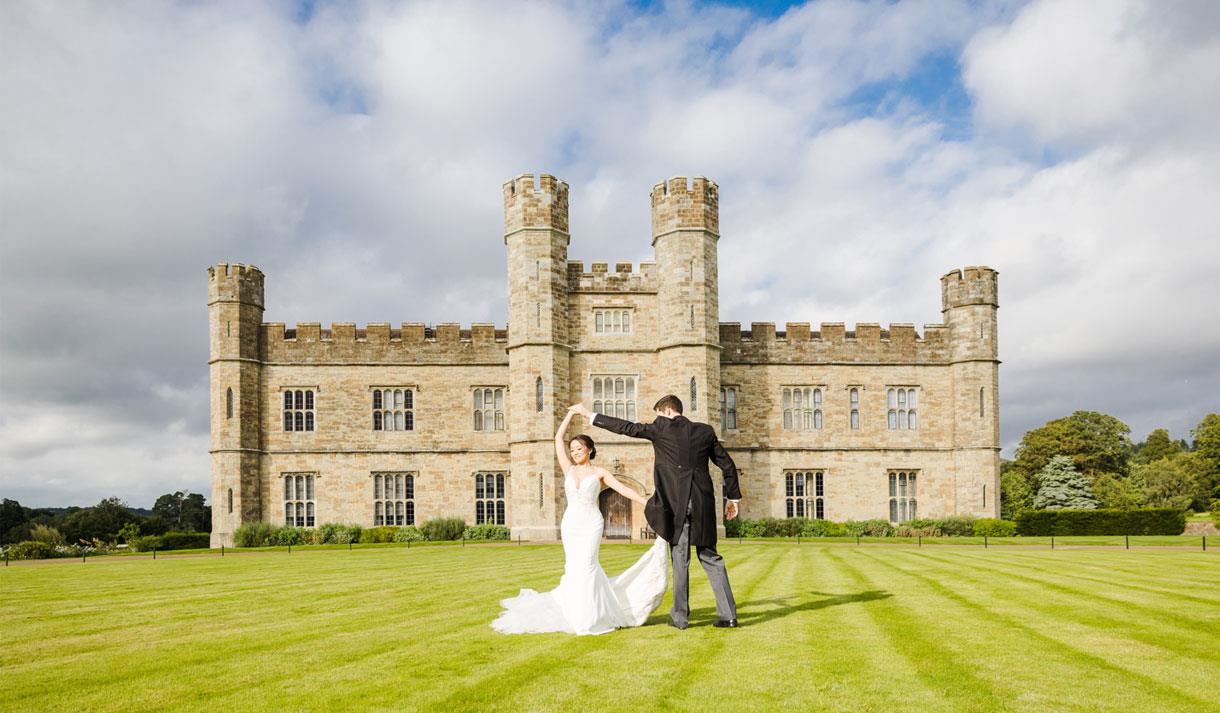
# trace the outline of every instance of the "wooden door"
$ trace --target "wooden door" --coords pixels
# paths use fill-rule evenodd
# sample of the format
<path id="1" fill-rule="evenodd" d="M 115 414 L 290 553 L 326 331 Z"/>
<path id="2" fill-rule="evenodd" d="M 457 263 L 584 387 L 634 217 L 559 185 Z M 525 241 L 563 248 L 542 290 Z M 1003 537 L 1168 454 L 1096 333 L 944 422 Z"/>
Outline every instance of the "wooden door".
<path id="1" fill-rule="evenodd" d="M 599 505 L 604 517 L 604 537 L 610 539 L 630 539 L 631 527 L 631 509 L 629 500 L 612 489 L 607 489 L 599 496 Z"/>

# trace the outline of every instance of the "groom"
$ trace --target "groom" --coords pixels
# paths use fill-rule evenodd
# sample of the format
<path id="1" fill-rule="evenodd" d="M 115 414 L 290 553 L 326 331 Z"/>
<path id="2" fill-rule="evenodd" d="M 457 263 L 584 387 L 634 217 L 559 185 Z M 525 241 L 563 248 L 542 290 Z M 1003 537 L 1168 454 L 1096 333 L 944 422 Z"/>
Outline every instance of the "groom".
<path id="1" fill-rule="evenodd" d="M 678 396 L 666 395 L 653 406 L 658 417 L 650 424 L 634 423 L 591 411 L 582 405 L 579 413 L 598 427 L 635 438 L 643 438 L 653 442 L 655 491 L 645 507 L 645 516 L 652 529 L 670 544 L 674 583 L 673 605 L 669 625 L 679 629 L 687 629 L 689 613 L 688 605 L 690 545 L 695 545 L 698 558 L 708 576 L 715 598 L 718 617 L 715 627 L 738 627 L 737 613 L 723 558 L 716 551 L 716 503 L 708 466 L 709 459 L 723 471 L 725 496 L 729 499 L 725 509 L 726 520 L 736 518 L 741 495 L 735 466 L 710 425 L 691 421 L 682 415 L 683 405 Z"/>

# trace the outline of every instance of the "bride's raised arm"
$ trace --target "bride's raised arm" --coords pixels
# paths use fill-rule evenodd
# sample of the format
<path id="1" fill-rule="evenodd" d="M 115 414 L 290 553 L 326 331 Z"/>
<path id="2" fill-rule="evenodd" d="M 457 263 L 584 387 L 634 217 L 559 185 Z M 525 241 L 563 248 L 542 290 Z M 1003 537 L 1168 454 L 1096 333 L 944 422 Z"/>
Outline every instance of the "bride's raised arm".
<path id="1" fill-rule="evenodd" d="M 578 406 L 571 406 L 556 432 L 554 441 L 557 459 L 565 475 L 572 464 L 568 454 L 568 445 L 565 441 L 565 434 L 570 421 L 577 412 Z"/>
<path id="2" fill-rule="evenodd" d="M 608 471 L 603 470 L 602 474 L 605 485 L 627 498 L 642 505 L 647 505 L 647 499 L 637 493 L 623 484 Z"/>

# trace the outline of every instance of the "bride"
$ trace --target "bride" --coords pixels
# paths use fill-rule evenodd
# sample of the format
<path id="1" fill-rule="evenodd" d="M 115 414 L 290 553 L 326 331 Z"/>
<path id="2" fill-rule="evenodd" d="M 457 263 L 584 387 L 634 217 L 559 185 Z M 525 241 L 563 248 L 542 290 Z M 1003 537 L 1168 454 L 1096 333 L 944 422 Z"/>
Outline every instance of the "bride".
<path id="1" fill-rule="evenodd" d="M 503 633 L 563 632 L 581 635 L 606 633 L 616 628 L 641 625 L 659 604 L 668 586 L 667 543 L 660 538 L 635 564 L 617 577 L 608 578 L 597 559 L 603 532 L 603 517 L 598 507 L 598 497 L 603 484 L 635 502 L 645 505 L 646 499 L 626 487 L 605 469 L 592 465 L 597 452 L 593 440 L 583 433 L 564 442 L 564 434 L 579 406 L 572 406 L 554 436 L 556 455 L 563 470 L 567 503 L 560 527 L 565 559 L 564 573 L 556 589 L 542 593 L 523 588 L 518 596 L 501 601 L 504 611 L 490 626 Z"/>

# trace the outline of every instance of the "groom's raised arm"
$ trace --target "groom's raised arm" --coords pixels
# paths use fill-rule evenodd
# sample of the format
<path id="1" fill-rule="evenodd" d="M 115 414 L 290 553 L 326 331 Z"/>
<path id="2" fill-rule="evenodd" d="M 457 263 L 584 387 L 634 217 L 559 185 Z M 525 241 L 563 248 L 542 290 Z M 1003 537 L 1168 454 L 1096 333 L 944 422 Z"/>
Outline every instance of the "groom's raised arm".
<path id="1" fill-rule="evenodd" d="M 636 423 L 594 412 L 592 421 L 593 425 L 606 430 L 631 437 L 653 440 L 654 424 L 648 424 Z"/>

